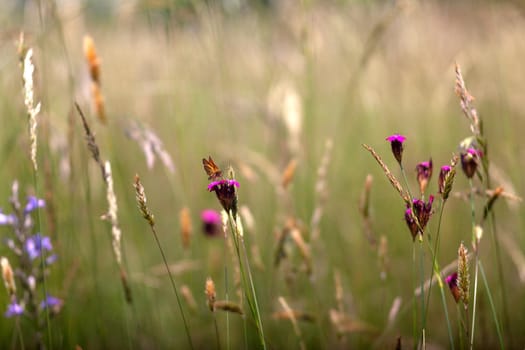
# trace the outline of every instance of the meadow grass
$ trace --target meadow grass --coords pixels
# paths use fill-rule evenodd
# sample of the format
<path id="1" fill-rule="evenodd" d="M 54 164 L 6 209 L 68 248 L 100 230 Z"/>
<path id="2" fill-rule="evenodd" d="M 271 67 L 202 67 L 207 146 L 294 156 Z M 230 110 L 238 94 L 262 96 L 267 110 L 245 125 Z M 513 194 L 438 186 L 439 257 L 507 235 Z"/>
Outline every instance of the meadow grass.
<path id="1" fill-rule="evenodd" d="M 6 4 L 0 18 L 2 56 L 0 60 L 0 180 L 0 208 L 9 214 L 12 182 L 19 180 L 21 201 L 30 193 L 47 200 L 46 207 L 38 209 L 40 231 L 51 238 L 57 258 L 45 280 L 45 290 L 64 301 L 59 314 L 50 314 L 43 334 L 48 348 L 189 348 L 186 328 L 194 348 L 270 348 L 393 348 L 399 339 L 404 349 L 420 345 L 463 348 L 483 348 L 518 348 L 523 345 L 524 301 L 524 209 L 519 198 L 525 190 L 521 167 L 525 152 L 519 141 L 525 122 L 522 59 L 525 55 L 523 15 L 511 3 L 474 6 L 470 3 L 324 4 L 312 2 L 228 15 L 211 5 L 199 6 L 180 23 L 179 11 L 159 20 L 155 9 L 116 8 L 114 17 L 103 21 L 90 17 L 90 8 L 52 6 L 53 1 L 42 1 L 40 7 L 30 3 L 22 17 Z M 441 219 L 436 170 L 460 153 L 459 143 L 473 134 L 455 92 L 455 63 L 459 63 L 483 125 L 483 136 L 490 161 L 488 183 L 485 164 L 479 166 L 483 178 L 466 179 L 459 163 L 452 190 Z M 238 202 L 245 235 L 235 258 L 227 240 L 202 234 L 200 212 L 205 208 L 222 209 L 213 192 L 209 194 L 201 160 L 210 155 L 225 173 L 230 165 L 236 172 Z M 406 199 L 401 198 L 362 144 L 371 146 L 405 189 L 418 198 L 415 165 L 432 157 L 435 172 L 424 195 L 435 194 L 434 212 L 421 239 L 430 234 L 433 241 L 413 243 L 405 221 Z M 31 145 L 16 43 L 22 30 L 25 44 L 33 49 L 36 100 L 42 103 L 38 118 L 37 171 L 31 160 Z M 461 241 L 469 249 L 471 302 L 468 314 L 456 303 L 444 279 L 453 270 Z M 0 318 L 0 344 L 4 348 L 32 347 L 33 324 L 26 318 Z M 136 207 L 134 177 L 138 172 L 147 191 L 149 209 L 155 216 L 155 229 L 167 269 L 152 235 Z M 105 125 L 97 117 L 101 109 L 93 102 L 93 76 L 84 57 L 84 36 L 91 36 L 99 59 L 98 103 L 104 102 Z M 103 165 L 107 161 L 111 163 L 112 185 L 118 207 L 118 221 L 104 222 L 99 217 L 108 211 Z M 407 136 L 403 157 L 405 180 L 385 138 L 395 132 Z M 94 163 L 75 104 L 84 112 L 100 152 L 101 164 Z M 214 280 L 219 306 L 211 312 L 204 290 L 208 276 Z M 111 232 L 112 222 L 121 230 L 122 259 L 116 264 Z M 180 226 L 182 208 L 193 224 L 183 229 L 190 246 L 184 247 Z M 375 179 L 369 185 L 366 211 L 359 201 L 368 173 Z M 472 248 L 474 226 L 484 227 L 479 251 Z M 4 244 L 0 250 L 16 271 L 14 253 Z M 6 310 L 11 299 L 1 292 L 0 310 Z M 478 195 L 501 185 L 502 195 Z M 414 291 L 430 279 L 434 286 L 418 294 Z M 11 237 L 9 227 L 0 227 L 1 237 Z M 156 158 L 151 169 L 143 151 Z M 250 270 L 238 271 L 239 261 Z M 130 291 L 123 290 L 123 273 Z M 188 301 L 193 294 L 197 307 Z M 449 314 L 451 333 L 445 321 Z"/>

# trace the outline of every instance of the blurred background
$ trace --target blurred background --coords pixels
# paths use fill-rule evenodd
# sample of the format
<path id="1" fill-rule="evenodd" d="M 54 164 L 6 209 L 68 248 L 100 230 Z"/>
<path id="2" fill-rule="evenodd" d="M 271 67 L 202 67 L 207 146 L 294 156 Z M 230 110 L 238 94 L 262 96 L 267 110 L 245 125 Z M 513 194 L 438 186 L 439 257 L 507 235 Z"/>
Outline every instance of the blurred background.
<path id="1" fill-rule="evenodd" d="M 245 233 L 269 348 L 297 348 L 301 337 L 308 348 L 393 348 L 399 336 L 405 344 L 412 344 L 412 241 L 404 219 L 405 205 L 362 144 L 372 145 L 397 177 L 402 178 L 385 137 L 398 132 L 407 137 L 403 160 L 412 192 L 416 192 L 415 165 L 432 157 L 435 172 L 427 193 L 437 195 L 437 170 L 459 152 L 459 143 L 472 134 L 454 91 L 456 62 L 460 67 L 483 124 L 490 162 L 492 187 L 502 186 L 507 195 L 495 202 L 495 235 L 486 224 L 480 252 L 508 348 L 521 348 L 525 340 L 523 333 L 525 266 L 524 210 L 519 198 L 525 190 L 523 171 L 525 149 L 519 141 L 525 126 L 524 89 L 525 26 L 523 1 L 302 1 L 250 0 L 22 1 L 4 0 L 0 5 L 0 207 L 8 213 L 12 182 L 18 180 L 22 197 L 30 193 L 47 199 L 47 207 L 42 212 L 41 231 L 52 238 L 58 259 L 50 270 L 48 288 L 65 303 L 50 323 L 55 348 L 187 348 L 180 313 L 152 235 L 136 207 L 133 179 L 138 172 L 144 185 L 162 243 L 179 286 L 185 286 L 196 302 L 183 298 L 196 348 L 208 348 L 217 341 L 213 315 L 205 304 L 204 283 L 209 275 L 216 281 L 218 298 L 224 298 L 226 264 L 230 294 L 235 290 L 233 258 L 220 237 L 211 238 L 202 233 L 201 210 L 221 208 L 213 193 L 207 192 L 208 179 L 202 168 L 202 158 L 211 156 L 224 171 L 231 165 L 239 182 L 239 204 L 244 207 Z M 82 124 L 73 102 L 79 103 L 95 136 L 103 159 L 111 162 L 118 204 L 125 267 L 134 302 L 126 304 L 112 252 L 110 226 L 99 217 L 107 211 L 105 186 L 87 148 Z M 468 182 L 459 169 L 454 192 L 445 209 L 441 226 L 440 266 L 455 262 L 460 241 L 470 246 L 471 230 Z M 38 176 L 33 177 L 18 48 L 22 31 L 25 45 L 34 49 L 36 100 L 43 102 L 39 117 Z M 427 333 L 428 346 L 450 347 L 438 288 L 432 288 Z M 480 348 L 499 346 L 486 292 L 480 288 L 476 340 Z M 94 103 L 91 77 L 84 52 L 86 34 L 92 38 L 99 59 L 101 96 L 106 123 L 101 122 L 100 104 Z M 230 314 L 232 347 L 257 347 L 255 327 Z M 286 241 L 287 256 L 276 265 L 282 234 L 291 222 L 301 233 L 311 255 L 305 258 L 295 241 Z M 19 348 L 13 318 L 0 318 L 0 345 Z M 299 321 L 300 337 L 295 335 L 291 320 L 279 317 L 279 296 L 284 296 L 291 308 L 307 315 Z M 370 226 L 366 226 L 358 205 L 368 173 L 374 178 L 370 194 Z M 458 320 L 455 302 L 446 289 L 447 304 L 457 339 Z M 225 348 L 225 312 L 215 312 L 221 345 Z M 190 216 L 191 228 L 180 226 L 182 209 Z M 477 222 L 487 198 L 476 197 Z M 425 278 L 430 276 L 431 255 L 427 250 Z M 31 324 L 22 320 L 20 326 L 30 339 Z M 503 279 L 497 267 L 496 244 L 500 250 Z M 438 230 L 436 214 L 429 223 L 430 233 Z M 0 310 L 10 302 L 1 292 Z M 0 255 L 11 256 L 8 247 L 0 246 Z M 286 169 L 294 174 L 283 186 Z M 180 236 L 191 231 L 189 245 Z M 2 237 L 12 233 L 0 227 Z M 474 186 L 484 187 L 477 178 Z"/>

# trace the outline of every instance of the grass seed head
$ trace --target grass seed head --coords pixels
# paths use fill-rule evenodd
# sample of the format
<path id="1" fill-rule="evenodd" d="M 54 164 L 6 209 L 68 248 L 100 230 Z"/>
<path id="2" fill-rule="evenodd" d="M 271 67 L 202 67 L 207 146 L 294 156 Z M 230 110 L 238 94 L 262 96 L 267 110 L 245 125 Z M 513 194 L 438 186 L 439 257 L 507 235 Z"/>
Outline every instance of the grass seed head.
<path id="1" fill-rule="evenodd" d="M 83 44 L 84 55 L 88 64 L 89 71 L 90 77 L 95 84 L 100 84 L 100 60 L 97 54 L 95 47 L 94 41 L 92 37 L 88 35 L 84 35 Z"/>
<path id="2" fill-rule="evenodd" d="M 461 243 L 458 250 L 458 262 L 457 283 L 460 299 L 464 306 L 467 310 L 469 303 L 469 292 L 470 280 L 468 264 L 468 252 L 466 247 Z"/>
<path id="3" fill-rule="evenodd" d="M 210 310 L 211 311 L 215 311 L 216 293 L 215 286 L 214 282 L 211 277 L 208 277 L 205 284 L 205 293 L 207 297 L 207 303 Z"/>
<path id="4" fill-rule="evenodd" d="M 16 291 L 16 287 L 14 277 L 13 271 L 9 262 L 7 258 L 1 256 L 0 263 L 2 271 L 2 275 L 6 289 L 7 289 L 8 293 L 11 297 L 15 295 Z"/>
<path id="5" fill-rule="evenodd" d="M 155 223 L 153 214 L 152 214 L 147 206 L 147 200 L 144 188 L 140 182 L 140 178 L 138 174 L 136 174 L 133 186 L 134 186 L 136 194 L 136 199 L 139 210 L 145 219 L 148 221 L 149 225 L 153 227 Z"/>
<path id="6" fill-rule="evenodd" d="M 439 176 L 438 181 L 438 191 L 441 195 L 443 200 L 447 200 L 451 192 L 455 177 L 456 171 L 455 169 L 458 159 L 456 155 L 452 159 L 450 165 L 445 165 L 441 167 Z"/>
<path id="7" fill-rule="evenodd" d="M 187 249 L 189 248 L 191 240 L 192 229 L 192 225 L 190 212 L 189 208 L 185 207 L 183 208 L 182 208 L 179 214 L 180 226 L 182 242 L 184 248 Z"/>
<path id="8" fill-rule="evenodd" d="M 292 159 L 288 164 L 283 173 L 281 183 L 284 189 L 286 189 L 292 181 L 293 180 L 297 165 L 297 161 L 296 159 Z"/>

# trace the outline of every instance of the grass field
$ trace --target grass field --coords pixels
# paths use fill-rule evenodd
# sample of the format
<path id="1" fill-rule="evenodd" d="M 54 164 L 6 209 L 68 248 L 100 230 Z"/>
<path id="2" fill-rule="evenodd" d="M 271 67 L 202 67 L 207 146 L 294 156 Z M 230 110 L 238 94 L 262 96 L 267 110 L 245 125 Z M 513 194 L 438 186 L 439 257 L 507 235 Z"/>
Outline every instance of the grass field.
<path id="1" fill-rule="evenodd" d="M 231 13 L 198 3 L 190 8 L 134 6 L 124 1 L 101 19 L 91 7 L 29 1 L 22 13 L 9 4 L 0 5 L 0 121 L 0 206 L 3 214 L 13 213 L 12 183 L 18 180 L 22 209 L 29 194 L 46 200 L 45 206 L 21 213 L 16 222 L 0 226 L 0 255 L 9 259 L 17 292 L 10 290 L 6 265 L 1 264 L 7 292 L 0 292 L 0 311 L 15 301 L 24 308 L 18 316 L 0 317 L 0 348 L 169 349 L 189 348 L 187 329 L 194 348 L 323 348 L 395 348 L 399 338 L 403 348 L 471 348 L 524 348 L 525 214 L 520 198 L 525 190 L 523 171 L 525 151 L 519 140 L 525 127 L 524 84 L 525 23 L 522 11 L 511 3 L 437 2 L 360 3 L 308 2 L 256 9 L 247 8 Z M 405 190 L 406 184 L 386 138 L 396 132 L 405 136 L 403 163 L 412 196 L 420 198 L 415 165 L 432 157 L 434 171 L 425 194 L 437 197 L 422 239 L 413 241 L 405 219 L 406 205 L 363 144 L 373 147 Z M 459 161 L 452 191 L 440 218 L 441 200 L 437 183 L 440 167 L 462 152 L 459 144 L 473 133 L 455 92 L 457 62 L 483 124 L 480 138 L 487 143 L 477 171 L 483 176 L 468 180 Z M 235 213 L 225 236 L 209 237 L 202 232 L 201 210 L 222 210 L 201 162 L 210 155 L 227 177 L 230 165 L 236 173 L 239 212 L 244 228 L 244 243 L 235 254 Z M 461 301 L 457 305 L 446 283 L 441 291 L 436 283 L 420 297 L 413 291 L 432 276 L 433 252 L 439 225 L 439 251 L 435 260 L 441 268 L 456 262 L 461 241 L 469 251 L 470 299 L 466 312 Z M 42 102 L 37 118 L 37 171 L 33 168 L 21 59 L 33 49 L 35 104 Z M 85 115 L 99 150 L 101 162 L 110 161 L 118 214 L 101 216 L 108 212 L 107 185 L 90 151 L 76 102 Z M 86 34 L 93 39 L 100 71 L 98 90 L 102 97 L 107 123 L 102 123 L 93 95 L 93 79 L 85 56 Z M 154 236 L 137 205 L 133 179 L 139 174 L 155 223 L 154 227 L 174 281 L 172 285 Z M 204 286 L 208 277 L 214 279 L 217 301 L 227 300 L 245 312 L 210 310 Z M 53 250 L 41 246 L 33 259 L 26 243 L 37 231 L 51 239 Z M 121 229 L 121 264 L 116 261 L 112 222 Z M 368 174 L 372 178 L 366 219 L 360 204 Z M 42 308 L 39 304 L 46 293 L 61 299 L 54 307 Z M 472 245 L 473 227 L 484 230 L 476 253 Z M 239 274 L 249 269 L 254 288 L 239 282 Z M 158 158 L 150 168 L 143 147 Z M 132 299 L 125 300 L 123 273 Z M 44 259 L 56 253 L 56 261 L 47 265 Z M 36 277 L 36 287 L 30 287 L 29 274 Z M 441 273 L 443 281 L 457 267 Z M 484 207 L 494 199 L 484 220 Z M 173 287 L 179 295 L 186 326 Z M 25 32 L 22 51 L 19 34 Z M 249 307 L 256 298 L 258 310 Z M 448 331 L 445 309 L 451 322 Z"/>

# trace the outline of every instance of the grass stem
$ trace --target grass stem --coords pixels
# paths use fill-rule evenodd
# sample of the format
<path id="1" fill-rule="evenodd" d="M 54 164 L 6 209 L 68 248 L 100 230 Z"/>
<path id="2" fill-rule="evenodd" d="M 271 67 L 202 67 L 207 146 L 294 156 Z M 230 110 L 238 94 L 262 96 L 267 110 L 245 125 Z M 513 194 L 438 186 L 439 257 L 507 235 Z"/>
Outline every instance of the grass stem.
<path id="1" fill-rule="evenodd" d="M 231 212 L 230 212 L 228 216 L 233 239 L 235 244 L 236 253 L 238 258 L 245 296 L 256 324 L 260 342 L 263 349 L 267 349 L 258 303 L 255 288 L 253 283 L 253 279 L 243 238 L 239 233 L 239 230 Z M 243 252 L 241 254 L 241 244 Z"/>
<path id="2" fill-rule="evenodd" d="M 492 313 L 496 327 L 500 348 L 501 349 L 505 349 L 500 322 L 499 322 L 492 296 L 486 277 L 483 267 L 482 262 L 478 261 L 479 266 L 482 278 L 487 294 L 491 308 Z"/>
<path id="3" fill-rule="evenodd" d="M 472 313 L 472 319 L 470 337 L 470 349 L 472 350 L 474 345 L 475 328 L 476 320 L 477 293 L 478 280 L 479 252 L 479 243 L 477 238 L 475 235 L 475 215 L 474 192 L 473 183 L 471 178 L 469 179 L 470 193 L 471 214 L 472 224 L 472 242 L 474 246 L 475 258 L 475 265 L 474 288 L 473 294 Z"/>

